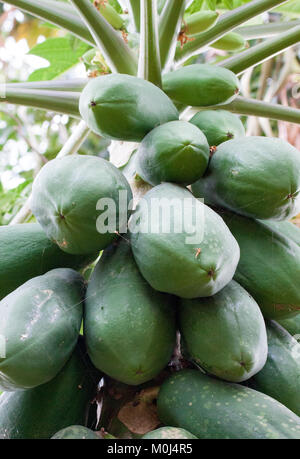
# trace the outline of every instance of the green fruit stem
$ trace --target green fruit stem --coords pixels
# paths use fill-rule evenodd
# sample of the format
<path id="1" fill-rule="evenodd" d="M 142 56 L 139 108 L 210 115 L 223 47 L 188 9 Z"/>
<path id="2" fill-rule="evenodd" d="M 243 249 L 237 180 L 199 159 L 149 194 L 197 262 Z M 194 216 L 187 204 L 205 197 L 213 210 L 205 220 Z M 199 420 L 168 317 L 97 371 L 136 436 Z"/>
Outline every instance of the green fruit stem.
<path id="1" fill-rule="evenodd" d="M 77 92 L 53 91 L 45 90 L 18 88 L 13 88 L 4 85 L 4 89 L 3 93 L 4 97 L 0 98 L 0 102 L 4 102 L 32 107 L 64 114 L 79 118 L 80 116 L 78 106 L 80 94 Z"/>
<path id="2" fill-rule="evenodd" d="M 206 107 L 212 109 L 222 109 L 230 111 L 230 112 L 249 116 L 249 115 L 285 121 L 297 124 L 300 124 L 300 112 L 297 108 L 286 107 L 281 105 L 264 102 L 258 100 L 250 99 L 238 96 L 234 101 L 228 104 L 224 105 L 220 105 L 212 107 Z M 205 109 L 204 107 L 201 109 Z"/>
<path id="3" fill-rule="evenodd" d="M 75 11 L 70 9 L 68 4 L 61 4 L 60 2 L 52 0 L 5 0 L 5 3 L 12 5 L 30 14 L 38 17 L 43 20 L 45 20 L 70 32 L 86 42 L 94 46 L 95 42 L 87 27 Z M 63 9 L 62 5 L 67 6 Z"/>
<path id="4" fill-rule="evenodd" d="M 162 68 L 167 68 L 171 61 L 173 61 L 174 56 L 176 49 L 176 45 L 178 34 L 179 33 L 186 5 L 186 0 L 167 0 L 160 17 L 159 30 L 159 38 L 160 50 L 161 62 Z"/>
<path id="5" fill-rule="evenodd" d="M 248 20 L 281 4 L 287 2 L 280 0 L 254 0 L 222 15 L 217 23 L 213 28 L 194 37 L 195 39 L 185 44 L 183 48 L 177 48 L 176 55 L 176 59 L 177 63 L 181 63 L 191 57 L 200 53 L 200 51 L 212 44 L 215 41 Z"/>
<path id="6" fill-rule="evenodd" d="M 241 35 L 247 40 L 251 39 L 266 38 L 275 35 L 279 33 L 285 32 L 298 25 L 300 25 L 300 20 L 292 20 L 294 21 L 272 23 L 260 25 L 248 26 L 243 26 L 234 30 Z"/>
<path id="7" fill-rule="evenodd" d="M 104 56 L 108 65 L 113 72 L 123 73 L 132 75 L 136 75 L 137 69 L 137 65 L 135 57 L 119 33 L 114 30 L 113 28 L 99 12 L 89 0 L 70 0 L 72 4 L 76 7 L 82 19 L 86 24 L 90 31 L 98 47 Z"/>
<path id="8" fill-rule="evenodd" d="M 244 51 L 221 62 L 218 65 L 226 68 L 238 75 L 242 73 L 246 70 L 261 63 L 270 58 L 275 56 L 290 47 L 296 44 L 300 41 L 300 25 L 299 25 L 275 37 L 265 41 Z"/>
<path id="9" fill-rule="evenodd" d="M 73 78 L 75 79 L 61 80 L 56 80 L 29 82 L 11 83 L 7 83 L 4 89 L 16 90 L 20 89 L 49 90 L 53 91 L 76 92 L 81 92 L 89 80 L 86 78 Z"/>
<path id="10" fill-rule="evenodd" d="M 161 88 L 162 87 L 161 70 L 158 35 L 158 25 L 157 4 L 157 0 L 141 0 L 141 11 L 140 26 L 141 30 L 140 35 L 140 50 L 139 61 L 138 76 L 156 85 Z"/>

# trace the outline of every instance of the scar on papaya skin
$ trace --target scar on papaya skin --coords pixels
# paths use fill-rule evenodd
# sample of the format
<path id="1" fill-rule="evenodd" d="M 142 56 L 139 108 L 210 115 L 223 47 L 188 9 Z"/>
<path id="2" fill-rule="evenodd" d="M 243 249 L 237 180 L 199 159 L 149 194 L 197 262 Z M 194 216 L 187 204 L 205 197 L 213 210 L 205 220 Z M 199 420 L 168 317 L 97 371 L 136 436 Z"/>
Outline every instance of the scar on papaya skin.
<path id="1" fill-rule="evenodd" d="M 202 249 L 200 248 L 196 248 L 195 251 L 196 249 L 196 253 L 195 258 L 199 258 L 198 257 L 200 254 Z"/>
<path id="2" fill-rule="evenodd" d="M 207 273 L 209 277 L 213 277 L 215 274 L 215 270 L 212 268 L 211 267 Z"/>
<path id="3" fill-rule="evenodd" d="M 137 375 L 142 375 L 144 372 L 140 367 L 135 373 Z"/>
<path id="4" fill-rule="evenodd" d="M 210 157 L 211 157 L 215 154 L 217 150 L 217 146 L 211 146 L 210 149 Z"/>

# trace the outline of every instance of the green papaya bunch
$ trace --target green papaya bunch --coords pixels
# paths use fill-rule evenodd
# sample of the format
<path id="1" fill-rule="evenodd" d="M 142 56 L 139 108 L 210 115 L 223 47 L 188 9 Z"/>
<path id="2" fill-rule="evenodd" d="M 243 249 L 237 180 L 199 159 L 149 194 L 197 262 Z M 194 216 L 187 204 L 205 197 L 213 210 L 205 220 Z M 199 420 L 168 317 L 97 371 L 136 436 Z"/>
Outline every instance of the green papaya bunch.
<path id="1" fill-rule="evenodd" d="M 0 438 L 113 439 L 122 428 L 121 410 L 144 407 L 136 395 L 153 388 L 155 395 L 150 399 L 151 428 L 139 435 L 144 439 L 300 439 L 300 345 L 298 341 L 300 302 L 300 230 L 288 221 L 300 212 L 300 156 L 296 148 L 281 139 L 247 136 L 241 119 L 225 109 L 238 98 L 240 87 L 238 75 L 225 67 L 200 62 L 159 73 L 159 78 L 150 78 L 151 68 L 137 74 L 132 56 L 114 29 L 121 30 L 125 23 L 111 6 L 98 5 L 109 23 L 100 41 L 96 28 L 104 22 L 92 21 L 94 8 L 91 2 L 72 1 L 80 14 L 75 16 L 79 29 L 89 23 L 88 38 L 103 44 L 109 34 L 114 36 L 119 72 L 111 68 L 89 81 L 78 96 L 80 116 L 92 132 L 112 142 L 110 161 L 96 156 L 74 154 L 57 158 L 44 166 L 34 180 L 30 206 L 37 223 L 0 228 L 0 390 Z M 200 12 L 175 18 L 174 11 L 186 3 L 179 1 L 171 12 L 169 2 L 159 2 L 160 16 L 176 22 L 174 53 L 190 40 L 214 28 L 220 15 L 214 12 Z M 234 31 L 208 43 L 215 49 L 234 52 L 246 47 L 245 40 Z M 119 168 L 112 163 L 115 141 L 123 152 L 131 141 L 134 152 Z M 92 49 L 83 57 L 89 69 L 94 70 L 98 50 Z M 154 53 L 144 59 L 152 64 L 168 60 L 161 42 L 159 59 Z M 142 34 L 146 17 L 134 14 L 135 29 Z M 99 61 L 109 66 L 107 42 Z M 128 2 L 128 8 L 137 14 L 135 2 Z M 159 37 L 151 36 L 151 43 L 158 42 Z M 112 428 L 112 435 L 105 432 L 106 427 Z"/>

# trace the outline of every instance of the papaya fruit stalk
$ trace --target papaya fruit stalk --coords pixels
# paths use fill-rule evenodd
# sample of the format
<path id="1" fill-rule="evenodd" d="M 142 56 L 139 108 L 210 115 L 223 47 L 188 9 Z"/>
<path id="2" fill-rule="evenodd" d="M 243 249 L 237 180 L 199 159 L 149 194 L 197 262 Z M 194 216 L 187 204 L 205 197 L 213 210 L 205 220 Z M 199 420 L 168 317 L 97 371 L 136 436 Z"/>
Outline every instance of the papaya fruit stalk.
<path id="1" fill-rule="evenodd" d="M 78 104 L 80 95 L 78 92 L 58 91 L 36 89 L 20 88 L 13 85 L 0 85 L 1 94 L 3 86 L 3 90 L 4 97 L 1 97 L 0 102 L 4 102 L 32 107 L 56 112 L 69 115 L 78 118 L 80 117 L 79 113 Z"/>
<path id="2" fill-rule="evenodd" d="M 279 33 L 285 32 L 295 26 L 300 25 L 300 20 L 293 20 L 291 21 L 271 23 L 261 25 L 247 26 L 243 26 L 236 29 L 235 28 L 235 32 L 240 34 L 247 40 L 251 39 L 266 38 L 272 36 L 274 36 Z"/>

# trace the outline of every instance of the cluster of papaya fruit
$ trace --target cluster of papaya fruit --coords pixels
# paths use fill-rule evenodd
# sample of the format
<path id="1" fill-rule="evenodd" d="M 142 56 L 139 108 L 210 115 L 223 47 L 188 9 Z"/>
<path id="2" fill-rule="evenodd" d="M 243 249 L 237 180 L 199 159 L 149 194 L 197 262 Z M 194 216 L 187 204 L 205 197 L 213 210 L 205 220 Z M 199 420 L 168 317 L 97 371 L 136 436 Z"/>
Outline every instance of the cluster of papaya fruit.
<path id="1" fill-rule="evenodd" d="M 296 148 L 277 138 L 247 137 L 239 117 L 222 110 L 211 110 L 210 106 L 229 103 L 239 92 L 238 78 L 226 68 L 195 64 L 164 75 L 163 90 L 144 80 L 123 74 L 106 75 L 90 80 L 80 96 L 80 113 L 93 131 L 109 139 L 136 142 L 140 144 L 130 159 L 135 180 L 147 182 L 152 187 L 132 210 L 132 191 L 124 172 L 105 160 L 97 157 L 76 155 L 53 160 L 43 167 L 34 182 L 31 207 L 37 223 L 0 228 L 0 296 L 0 335 L 3 339 L 0 358 L 0 387 L 4 392 L 0 398 L 0 438 L 102 438 L 88 427 L 95 427 L 93 411 L 97 385 L 103 374 L 126 385 L 140 387 L 156 379 L 169 366 L 175 347 L 179 367 L 193 367 L 174 372 L 162 383 L 157 400 L 158 415 L 163 428 L 146 434 L 144 438 L 300 438 L 300 345 L 292 335 L 300 334 L 300 230 L 288 221 L 300 211 L 300 156 Z M 179 120 L 179 109 L 189 105 L 207 107 L 188 121 Z M 102 250 L 88 283 L 78 271 L 96 260 Z M 78 341 L 82 320 L 84 337 Z M 163 201 L 173 206 L 159 208 Z M 106 222 L 106 231 L 99 230 Z M 155 231 L 148 223 L 155 222 Z"/>

